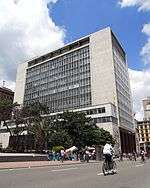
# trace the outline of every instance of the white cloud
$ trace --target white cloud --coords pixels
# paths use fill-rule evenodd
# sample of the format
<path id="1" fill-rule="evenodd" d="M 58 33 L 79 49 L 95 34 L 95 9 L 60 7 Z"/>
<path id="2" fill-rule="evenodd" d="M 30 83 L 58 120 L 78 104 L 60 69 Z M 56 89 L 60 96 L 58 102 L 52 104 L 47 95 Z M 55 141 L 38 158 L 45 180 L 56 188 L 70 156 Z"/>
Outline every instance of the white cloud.
<path id="1" fill-rule="evenodd" d="M 144 11 L 149 11 L 150 9 L 150 0 L 120 0 L 119 3 L 123 9 L 123 7 L 137 6 L 139 11 L 143 10 Z"/>
<path id="2" fill-rule="evenodd" d="M 141 55 L 143 59 L 143 61 L 145 65 L 150 64 L 150 23 L 146 24 L 145 24 L 142 30 L 142 32 L 148 36 L 148 39 L 146 43 L 142 49 L 140 55 L 141 53 Z"/>
<path id="3" fill-rule="evenodd" d="M 143 118 L 143 114 L 142 99 L 144 99 L 148 96 L 150 96 L 150 69 L 145 70 L 141 71 L 133 70 L 130 69 L 129 71 L 130 75 L 131 89 L 133 97 L 133 102 L 134 110 L 136 114 L 136 118 L 140 120 Z M 143 25 L 143 27 L 142 32 L 148 37 L 147 41 L 141 50 L 140 54 L 144 63 L 144 65 L 150 65 L 150 23 Z M 138 11 L 150 11 L 150 0 L 119 0 L 119 3 L 123 9 L 125 7 L 136 6 L 138 9 Z"/>
<path id="4" fill-rule="evenodd" d="M 148 38 L 147 42 L 142 49 L 140 54 L 141 54 L 143 60 L 145 64 L 145 65 L 150 64 L 150 38 Z"/>
<path id="5" fill-rule="evenodd" d="M 149 70 L 145 70 L 141 71 L 133 70 L 129 69 L 130 80 L 131 86 L 131 90 L 133 98 L 133 107 L 134 111 L 136 114 L 136 118 L 139 120 L 143 119 L 143 111 L 142 100 L 146 98 L 148 97 L 146 96 L 150 96 L 150 68 Z"/>
<path id="6" fill-rule="evenodd" d="M 150 64 L 150 23 L 143 25 L 142 33 L 143 32 L 148 37 L 147 41 L 141 50 L 140 54 L 142 57 L 144 64 L 146 65 Z M 150 11 L 150 0 L 119 0 L 119 4 L 120 4 L 122 8 L 125 7 L 135 6 L 139 8 L 138 9 L 140 12 L 141 10 L 146 11 Z"/>
<path id="7" fill-rule="evenodd" d="M 0 83 L 2 83 L 2 80 L 6 80 L 9 86 L 14 84 L 12 84 L 15 80 L 16 72 L 16 68 L 18 64 L 23 62 L 35 56 L 45 53 L 61 46 L 64 44 L 65 33 L 63 28 L 56 26 L 51 17 L 48 10 L 47 5 L 49 2 L 49 6 L 58 1 L 56 0 L 0 0 Z"/>
<path id="8" fill-rule="evenodd" d="M 150 23 L 146 24 L 145 24 L 142 30 L 142 32 L 146 34 L 146 35 L 150 37 Z"/>
<path id="9" fill-rule="evenodd" d="M 135 6 L 137 2 L 137 0 L 120 0 L 119 3 L 121 6 L 122 7 Z"/>

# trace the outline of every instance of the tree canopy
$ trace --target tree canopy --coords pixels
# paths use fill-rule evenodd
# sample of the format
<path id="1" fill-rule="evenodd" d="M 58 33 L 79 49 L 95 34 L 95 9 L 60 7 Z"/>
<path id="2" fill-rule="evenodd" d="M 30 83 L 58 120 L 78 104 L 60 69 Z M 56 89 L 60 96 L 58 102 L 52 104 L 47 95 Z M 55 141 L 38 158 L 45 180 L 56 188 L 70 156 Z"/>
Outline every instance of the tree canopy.
<path id="1" fill-rule="evenodd" d="M 99 129 L 96 124 L 95 124 L 91 118 L 87 118 L 85 114 L 80 112 L 67 112 L 69 111 L 62 113 L 60 119 L 58 119 L 52 124 L 51 125 L 51 129 L 56 133 L 54 134 L 61 132 L 62 130 L 66 132 L 70 137 L 73 145 L 80 149 L 86 146 L 100 145 L 104 145 L 106 142 L 107 141 L 114 143 L 114 140 L 111 134 L 103 129 Z"/>

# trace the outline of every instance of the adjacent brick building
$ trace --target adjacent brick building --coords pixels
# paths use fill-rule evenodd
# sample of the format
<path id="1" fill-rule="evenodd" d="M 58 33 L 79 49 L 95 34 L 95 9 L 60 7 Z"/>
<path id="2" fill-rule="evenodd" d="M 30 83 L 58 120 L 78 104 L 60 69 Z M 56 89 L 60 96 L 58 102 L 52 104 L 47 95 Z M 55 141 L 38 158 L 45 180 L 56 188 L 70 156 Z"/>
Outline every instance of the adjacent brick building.
<path id="1" fill-rule="evenodd" d="M 0 102 L 5 101 L 3 100 L 10 101 L 12 104 L 13 102 L 14 96 L 14 92 L 13 91 L 9 89 L 4 87 L 0 87 Z M 8 119 L 9 119 L 11 114 L 9 112 L 8 115 Z M 0 114 L 0 123 L 2 119 L 1 115 Z"/>

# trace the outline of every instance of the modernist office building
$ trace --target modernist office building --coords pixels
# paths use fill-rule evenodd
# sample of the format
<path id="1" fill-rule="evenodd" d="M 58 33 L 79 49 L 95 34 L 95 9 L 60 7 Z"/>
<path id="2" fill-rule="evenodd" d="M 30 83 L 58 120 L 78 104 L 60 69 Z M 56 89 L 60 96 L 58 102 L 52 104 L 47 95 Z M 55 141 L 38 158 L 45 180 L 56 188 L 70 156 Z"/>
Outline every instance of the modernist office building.
<path id="1" fill-rule="evenodd" d="M 118 141 L 118 146 L 121 139 L 121 147 L 123 152 L 131 152 L 135 147 L 135 141 L 133 121 L 131 96 L 128 72 L 128 66 L 126 60 L 126 55 L 122 47 L 113 33 L 110 28 L 106 28 L 69 44 L 59 49 L 29 61 L 19 66 L 17 74 L 15 97 L 14 101 L 26 105 L 33 103 L 31 102 L 39 101 L 46 104 L 50 108 L 51 112 L 56 113 L 66 110 L 75 110 L 85 111 L 85 109 L 93 109 L 87 113 L 104 115 L 102 119 L 97 120 L 100 127 L 111 130 L 111 133 L 115 136 Z M 103 111 L 98 111 L 97 106 L 100 105 Z"/>

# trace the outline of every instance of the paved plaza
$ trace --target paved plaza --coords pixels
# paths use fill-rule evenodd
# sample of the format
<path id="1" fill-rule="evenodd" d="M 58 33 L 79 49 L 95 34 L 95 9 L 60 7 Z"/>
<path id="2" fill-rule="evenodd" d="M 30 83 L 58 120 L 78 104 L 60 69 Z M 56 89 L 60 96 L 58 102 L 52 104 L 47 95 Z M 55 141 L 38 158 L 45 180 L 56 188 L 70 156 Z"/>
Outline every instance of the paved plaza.
<path id="1" fill-rule="evenodd" d="M 135 161 L 130 161 L 126 160 L 122 162 L 117 161 L 118 173 L 114 175 L 104 176 L 103 175 L 101 170 L 102 162 L 98 162 L 94 163 L 95 162 L 76 164 L 67 164 L 67 162 L 63 163 L 66 165 L 62 165 L 60 162 L 58 165 L 53 165 L 37 167 L 24 168 L 10 169 L 0 169 L 0 187 L 5 188 L 60 188 L 58 187 L 65 188 L 111 188 L 150 188 L 150 180 L 149 176 L 150 170 L 150 161 L 147 160 L 146 163 L 141 163 L 141 160 Z"/>

